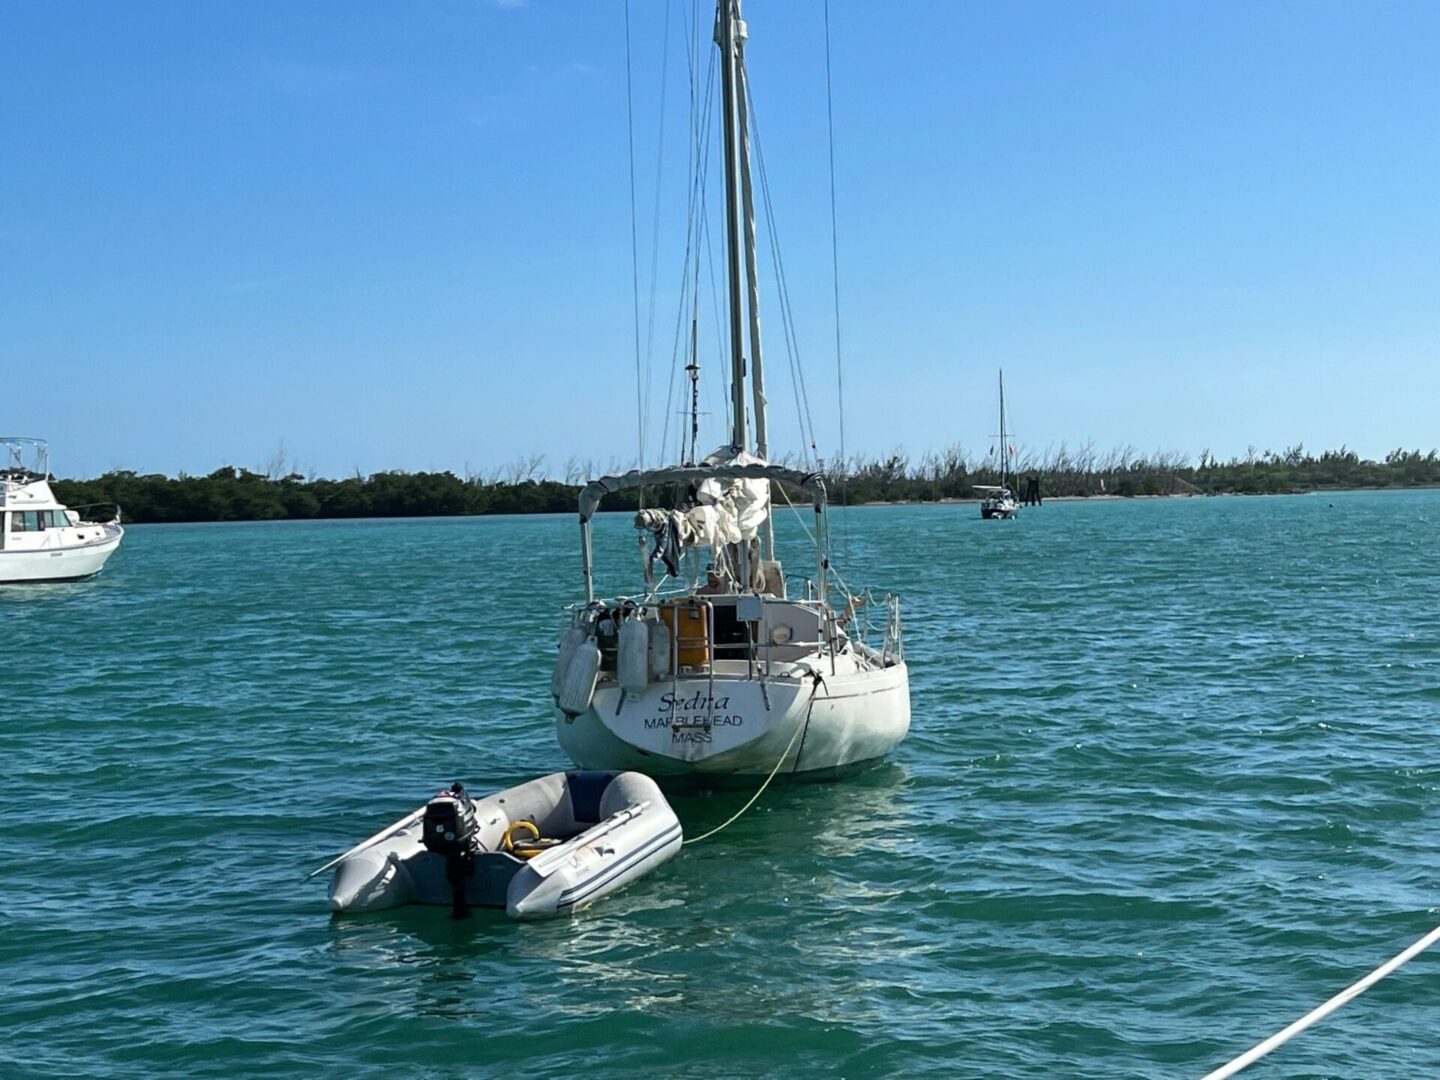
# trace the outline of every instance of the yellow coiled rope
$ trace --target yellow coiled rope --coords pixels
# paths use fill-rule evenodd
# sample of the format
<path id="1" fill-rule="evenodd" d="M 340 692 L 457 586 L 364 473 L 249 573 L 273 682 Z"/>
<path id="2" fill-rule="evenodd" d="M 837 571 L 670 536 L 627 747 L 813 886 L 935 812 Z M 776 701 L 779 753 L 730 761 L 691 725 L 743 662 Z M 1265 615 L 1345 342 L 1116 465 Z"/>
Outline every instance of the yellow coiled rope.
<path id="1" fill-rule="evenodd" d="M 521 859 L 529 859 L 540 853 L 547 845 L 542 843 L 540 830 L 537 824 L 529 820 L 521 819 L 513 822 L 507 827 L 502 840 L 503 850 Z M 530 834 L 527 839 L 518 838 L 516 834 L 524 831 Z"/>

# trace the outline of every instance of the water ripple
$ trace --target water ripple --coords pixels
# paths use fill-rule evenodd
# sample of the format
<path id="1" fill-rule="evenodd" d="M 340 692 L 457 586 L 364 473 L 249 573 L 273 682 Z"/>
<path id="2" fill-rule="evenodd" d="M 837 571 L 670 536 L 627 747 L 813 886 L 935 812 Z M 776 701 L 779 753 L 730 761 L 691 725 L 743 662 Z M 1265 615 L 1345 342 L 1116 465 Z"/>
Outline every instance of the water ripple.
<path id="1" fill-rule="evenodd" d="M 660 1072 L 1111 1077 L 1199 1075 L 1341 988 L 1435 924 L 1439 766 L 1428 752 L 1440 703 L 1440 585 L 1430 553 L 1440 493 L 1045 505 L 1014 523 L 980 523 L 971 506 L 840 510 L 834 533 L 847 577 L 904 593 L 916 719 L 894 761 L 846 784 L 777 787 L 732 828 L 573 922 L 521 926 L 488 912 L 460 924 L 431 909 L 333 921 L 302 872 L 408 809 L 455 775 L 484 790 L 561 767 L 543 698 L 559 608 L 579 586 L 572 517 L 136 528 L 103 579 L 76 587 L 0 591 L 0 626 L 19 657 L 0 731 L 0 853 L 9 871 L 0 902 L 0 962 L 7 973 L 0 1072 L 8 1076 L 462 1075 Z M 1440 1073 L 1424 970 L 1416 964 L 1278 1053 L 1266 1067 L 1278 1077 Z M 632 547 L 622 515 L 598 522 L 601 587 L 624 592 Z M 725 820 L 745 793 L 676 795 L 676 807 L 692 834 Z M 808 566 L 785 519 L 779 540 L 791 566 Z"/>

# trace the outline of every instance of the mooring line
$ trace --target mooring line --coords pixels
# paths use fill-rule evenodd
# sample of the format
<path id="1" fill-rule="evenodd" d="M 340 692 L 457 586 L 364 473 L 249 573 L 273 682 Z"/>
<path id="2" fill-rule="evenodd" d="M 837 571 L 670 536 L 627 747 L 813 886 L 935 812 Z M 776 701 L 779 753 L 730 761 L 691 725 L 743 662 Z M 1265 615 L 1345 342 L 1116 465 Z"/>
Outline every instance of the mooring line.
<path id="1" fill-rule="evenodd" d="M 1362 993 L 1414 957 L 1440 941 L 1440 926 L 1396 956 L 1301 1018 L 1225 1065 L 1205 1075 L 1201 1080 L 1225 1080 L 1267 1054 Z"/>
<path id="2" fill-rule="evenodd" d="M 804 722 L 797 725 L 795 731 L 776 764 L 760 787 L 741 809 L 720 825 L 699 836 L 682 841 L 682 847 L 702 841 L 722 831 L 741 817 L 750 809 L 763 793 L 777 774 L 797 740 L 808 727 L 820 681 L 817 677 L 813 686 Z"/>

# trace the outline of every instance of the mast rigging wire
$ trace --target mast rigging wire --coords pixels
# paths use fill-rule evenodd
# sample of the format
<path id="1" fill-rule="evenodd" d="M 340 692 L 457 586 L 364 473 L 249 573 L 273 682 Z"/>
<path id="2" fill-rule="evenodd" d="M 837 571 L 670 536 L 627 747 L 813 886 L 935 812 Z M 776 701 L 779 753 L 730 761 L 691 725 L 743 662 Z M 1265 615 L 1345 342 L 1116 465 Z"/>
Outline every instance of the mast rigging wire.
<path id="1" fill-rule="evenodd" d="M 750 117 L 767 232 L 775 274 L 782 329 L 786 347 L 801 439 L 802 460 L 808 465 L 812 457 L 818 459 L 819 452 L 799 348 L 798 337 L 778 233 L 757 115 L 746 78 L 748 112 Z"/>
<path id="2" fill-rule="evenodd" d="M 640 313 L 638 279 L 638 254 L 632 73 L 630 14 L 630 0 L 625 0 L 624 13 L 627 108 L 627 119 L 632 262 L 632 284 L 637 413 L 637 468 L 644 468 L 645 430 L 640 333 Z M 640 501 L 643 507 L 643 491 Z"/>
<path id="3" fill-rule="evenodd" d="M 662 455 L 668 442 L 668 433 L 677 383 L 676 379 L 681 336 L 687 306 L 689 282 L 689 263 L 694 230 L 694 218 L 698 177 L 697 157 L 698 117 L 696 75 L 698 43 L 692 30 L 692 20 L 687 17 L 686 9 L 682 6 L 682 28 L 685 40 L 689 99 L 687 112 L 689 143 L 687 190 L 686 247 L 682 261 L 681 286 L 672 350 L 671 366 L 667 384 L 667 393 L 660 444 Z M 685 462 L 683 431 L 678 460 Z M 696 7 L 694 23 L 698 23 L 698 6 Z"/>
<path id="4" fill-rule="evenodd" d="M 845 473 L 848 469 L 846 451 L 842 345 L 838 269 L 838 233 L 836 199 L 830 20 L 829 0 L 824 1 L 824 27 L 826 74 L 827 121 L 832 248 L 832 275 L 835 321 L 837 393 L 839 415 L 839 436 L 841 502 L 844 506 L 846 493 Z"/>
<path id="5" fill-rule="evenodd" d="M 712 239 L 713 233 L 707 215 L 702 218 L 702 233 L 707 259 L 707 270 L 711 291 L 713 324 L 716 337 L 717 356 L 727 355 L 723 331 L 725 325 L 715 269 L 716 259 Z M 712 379 L 709 384 L 712 398 L 718 394 L 723 406 L 718 411 L 724 418 L 724 431 L 729 432 L 732 426 L 733 399 L 729 393 L 725 393 L 722 381 Z"/>
<path id="6" fill-rule="evenodd" d="M 658 279 L 658 257 L 665 140 L 665 128 L 667 112 L 668 66 L 671 2 L 667 0 L 662 35 L 661 87 L 659 109 L 659 131 L 657 139 L 656 172 L 652 221 L 652 242 L 644 371 L 644 410 L 641 420 L 648 426 L 652 381 L 652 365 L 656 311 L 656 294 Z M 645 467 L 642 459 L 640 467 Z"/>
<path id="7" fill-rule="evenodd" d="M 714 124 L 707 118 L 702 126 L 703 153 L 699 211 L 697 222 L 698 236 L 694 268 L 695 278 L 692 290 L 693 318 L 698 320 L 700 277 L 700 247 L 704 249 L 711 294 L 713 325 L 716 341 L 717 356 L 727 355 L 727 351 L 722 330 L 724 323 L 721 313 L 707 198 L 708 176 L 716 139 L 710 135 Z M 731 395 L 723 392 L 719 380 L 710 379 L 706 382 L 713 401 L 717 393 L 721 400 L 721 407 L 712 411 L 723 416 L 727 433 L 731 425 Z M 715 99 L 713 91 L 714 76 L 719 60 L 717 52 L 711 50 L 709 70 L 704 98 L 707 117 L 713 114 Z M 702 24 L 699 17 L 699 6 L 697 1 L 694 28 L 698 54 L 703 45 Z"/>
<path id="8" fill-rule="evenodd" d="M 687 206 L 686 245 L 682 266 L 680 299 L 678 307 L 661 444 L 668 444 L 668 433 L 677 381 L 678 362 L 686 313 L 690 313 L 692 327 L 698 322 L 700 253 L 704 226 L 709 157 L 706 153 L 712 116 L 711 100 L 717 59 L 712 55 L 708 66 L 704 94 L 697 98 L 696 67 L 698 63 L 698 4 L 697 0 L 695 44 L 686 59 L 690 61 L 691 129 L 692 144 L 690 194 Z M 686 459 L 684 432 L 681 428 L 679 459 Z M 690 274 L 692 254 L 694 258 L 694 278 L 692 287 Z M 695 351 L 694 333 L 691 334 L 691 353 Z M 691 359 L 698 362 L 698 357 L 692 355 Z"/>

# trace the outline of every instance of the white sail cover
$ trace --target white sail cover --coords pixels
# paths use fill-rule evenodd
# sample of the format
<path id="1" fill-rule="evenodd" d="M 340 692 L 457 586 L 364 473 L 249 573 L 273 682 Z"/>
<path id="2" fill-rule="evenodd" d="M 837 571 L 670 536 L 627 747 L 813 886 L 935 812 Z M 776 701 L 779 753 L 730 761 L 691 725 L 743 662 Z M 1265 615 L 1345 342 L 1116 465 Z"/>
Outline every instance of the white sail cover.
<path id="1" fill-rule="evenodd" d="M 725 546 L 755 539 L 766 521 L 770 505 L 770 477 L 713 475 L 698 480 L 696 487 L 698 504 L 688 510 L 643 509 L 636 514 L 635 524 L 638 529 L 659 533 L 673 525 L 673 536 L 680 548 L 707 547 L 716 555 Z M 706 458 L 702 467 L 727 472 L 733 469 L 743 472 L 752 467 L 763 471 L 771 468 L 761 459 L 747 452 L 733 453 L 725 447 Z"/>
<path id="2" fill-rule="evenodd" d="M 768 517 L 770 504 L 770 483 L 768 479 L 732 478 L 723 479 L 712 477 L 699 484 L 697 492 L 701 507 L 713 508 L 715 537 L 710 543 L 739 543 L 756 538 Z M 727 468 L 753 465 L 762 467 L 767 464 L 763 459 L 744 451 L 734 452 L 726 447 L 717 450 L 703 460 L 705 464 L 714 467 Z"/>
<path id="3" fill-rule="evenodd" d="M 642 486 L 695 483 L 698 487 L 714 479 L 721 484 L 722 502 L 730 481 L 739 480 L 754 483 L 765 490 L 764 498 L 768 501 L 768 483 L 772 481 L 791 484 L 807 492 L 818 506 L 825 506 L 826 494 L 823 480 L 819 473 L 802 471 L 764 462 L 749 454 L 735 454 L 725 447 L 700 466 L 679 466 L 647 471 L 633 470 L 624 474 L 599 477 L 588 482 L 579 495 L 579 509 L 581 520 L 587 522 L 593 517 L 605 495 L 617 491 Z M 748 463 L 718 466 L 714 461 L 728 461 L 742 459 Z M 750 502 L 755 489 L 749 489 L 752 494 L 736 501 Z"/>

